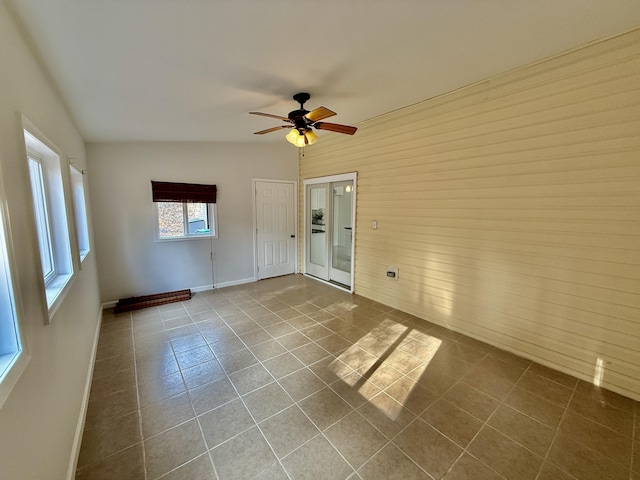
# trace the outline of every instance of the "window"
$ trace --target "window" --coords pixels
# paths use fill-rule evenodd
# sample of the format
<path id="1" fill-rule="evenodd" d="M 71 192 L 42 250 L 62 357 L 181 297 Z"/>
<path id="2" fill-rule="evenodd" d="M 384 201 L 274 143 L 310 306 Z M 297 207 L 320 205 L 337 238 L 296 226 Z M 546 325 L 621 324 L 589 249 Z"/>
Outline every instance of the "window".
<path id="1" fill-rule="evenodd" d="M 80 256 L 81 262 L 85 259 L 90 250 L 88 226 L 83 177 L 83 173 L 74 167 L 72 166 L 70 169 L 75 209 L 75 216 Z"/>
<path id="2" fill-rule="evenodd" d="M 5 222 L 5 209 L 1 208 L 0 213 L 0 408 L 2 406 L 23 370 L 29 360 L 25 338 L 20 330 L 19 319 L 22 313 L 19 309 L 20 303 L 16 294 L 15 286 L 17 285 L 12 275 L 15 270 L 11 265 L 12 251 L 9 232 Z M 2 192 L 0 199 L 3 207 L 5 203 Z"/>
<path id="3" fill-rule="evenodd" d="M 157 233 L 158 239 L 179 239 L 205 237 L 217 237 L 215 217 L 216 210 L 214 204 L 202 203 L 158 202 L 157 207 L 158 228 Z"/>
<path id="4" fill-rule="evenodd" d="M 152 200 L 156 202 L 157 214 L 157 239 L 162 240 L 168 240 L 209 237 L 217 237 L 216 206 L 216 194 L 217 190 L 215 185 L 190 184 L 152 181 Z"/>
<path id="5" fill-rule="evenodd" d="M 67 217 L 67 207 L 64 190 L 60 156 L 35 135 L 25 129 L 24 134 L 30 178 L 33 207 L 40 259 L 45 287 L 49 320 L 53 316 L 61 301 L 73 275 L 73 265 L 71 251 L 70 236 Z"/>
<path id="6" fill-rule="evenodd" d="M 36 223 L 36 227 L 38 231 L 38 243 L 40 252 L 42 269 L 46 285 L 52 280 L 55 275 L 55 270 L 52 247 L 53 244 L 51 234 L 49 216 L 49 210 L 47 205 L 41 159 L 32 152 L 28 157 L 30 177 L 34 206 L 34 211 Z"/>

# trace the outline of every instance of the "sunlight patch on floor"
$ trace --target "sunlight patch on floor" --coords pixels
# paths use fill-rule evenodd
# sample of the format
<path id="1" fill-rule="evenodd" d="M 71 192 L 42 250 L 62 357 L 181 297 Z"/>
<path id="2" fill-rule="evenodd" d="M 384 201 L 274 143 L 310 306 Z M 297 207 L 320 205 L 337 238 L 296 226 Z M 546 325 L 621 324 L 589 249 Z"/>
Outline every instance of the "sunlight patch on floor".
<path id="1" fill-rule="evenodd" d="M 329 364 L 328 368 L 345 383 L 356 390 L 389 419 L 395 420 L 403 409 L 405 403 L 410 396 L 417 382 L 442 344 L 441 340 L 390 319 L 386 318 Z M 372 398 L 368 395 L 372 385 L 379 387 L 383 390 L 401 378 L 404 378 L 403 388 L 394 392 L 393 399 L 387 395 L 378 395 Z M 415 380 L 403 375 L 410 372 Z"/>

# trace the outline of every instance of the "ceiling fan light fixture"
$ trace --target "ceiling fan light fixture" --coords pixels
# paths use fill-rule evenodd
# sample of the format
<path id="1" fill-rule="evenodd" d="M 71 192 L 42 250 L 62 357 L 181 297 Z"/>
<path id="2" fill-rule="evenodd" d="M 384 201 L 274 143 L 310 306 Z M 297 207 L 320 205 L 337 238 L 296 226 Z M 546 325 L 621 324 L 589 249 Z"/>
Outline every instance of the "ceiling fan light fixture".
<path id="1" fill-rule="evenodd" d="M 301 135 L 297 128 L 293 128 L 286 136 L 286 139 L 295 146 L 300 148 L 304 147 L 307 143 L 304 134 Z"/>
<path id="2" fill-rule="evenodd" d="M 305 135 L 308 145 L 313 145 L 318 139 L 318 138 L 314 131 L 310 128 L 306 130 Z"/>
<path id="3" fill-rule="evenodd" d="M 294 128 L 290 130 L 290 131 L 286 136 L 285 138 L 291 143 L 295 145 L 297 140 L 300 136 L 298 130 Z"/>

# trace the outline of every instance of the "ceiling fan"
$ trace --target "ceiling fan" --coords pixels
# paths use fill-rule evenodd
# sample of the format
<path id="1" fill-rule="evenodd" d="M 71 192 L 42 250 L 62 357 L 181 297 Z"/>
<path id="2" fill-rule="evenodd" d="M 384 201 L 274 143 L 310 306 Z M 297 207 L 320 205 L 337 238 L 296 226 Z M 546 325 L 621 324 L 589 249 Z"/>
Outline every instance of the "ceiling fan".
<path id="1" fill-rule="evenodd" d="M 335 115 L 336 113 L 322 106 L 310 111 L 304 109 L 304 103 L 310 99 L 310 94 L 302 92 L 293 95 L 293 99 L 300 104 L 300 109 L 289 112 L 288 117 L 259 112 L 249 112 L 250 114 L 264 116 L 281 120 L 289 124 L 283 125 L 255 132 L 255 134 L 260 135 L 284 129 L 292 129 L 286 136 L 288 141 L 298 147 L 302 147 L 314 144 L 317 140 L 317 136 L 313 131 L 312 127 L 317 129 L 352 135 L 356 132 L 357 128 L 355 127 L 320 121 Z"/>

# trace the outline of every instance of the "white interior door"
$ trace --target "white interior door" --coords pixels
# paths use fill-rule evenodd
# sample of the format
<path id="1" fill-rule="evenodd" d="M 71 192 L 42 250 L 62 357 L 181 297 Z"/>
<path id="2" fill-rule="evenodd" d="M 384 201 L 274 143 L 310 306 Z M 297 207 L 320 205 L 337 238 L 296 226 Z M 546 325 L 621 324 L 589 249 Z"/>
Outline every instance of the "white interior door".
<path id="1" fill-rule="evenodd" d="M 280 182 L 256 181 L 256 234 L 258 279 L 266 278 L 294 273 L 296 260 L 295 217 L 295 184 L 291 182 Z"/>

